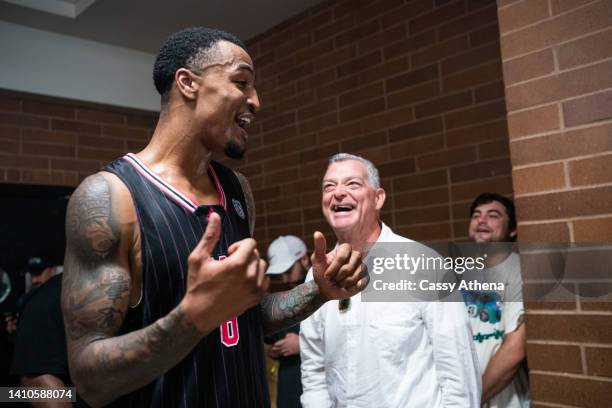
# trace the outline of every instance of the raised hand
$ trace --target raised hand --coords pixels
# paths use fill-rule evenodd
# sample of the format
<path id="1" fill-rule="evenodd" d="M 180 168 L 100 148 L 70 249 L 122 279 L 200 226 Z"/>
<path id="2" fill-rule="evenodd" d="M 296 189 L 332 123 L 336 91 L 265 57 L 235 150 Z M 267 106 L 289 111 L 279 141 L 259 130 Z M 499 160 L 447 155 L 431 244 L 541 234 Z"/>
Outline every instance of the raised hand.
<path id="1" fill-rule="evenodd" d="M 266 291 L 269 284 L 269 278 L 264 275 L 267 267 L 265 261 L 261 260 L 256 248 L 256 242 L 250 238 L 239 241 L 231 245 L 228 249 L 229 256 L 222 260 L 215 260 L 211 255 L 220 236 L 221 230 L 221 221 L 219 215 L 215 213 L 211 213 L 207 227 L 201 240 L 191 253 L 188 259 L 189 268 L 186 294 L 181 303 L 181 307 L 185 314 L 186 319 L 202 332 L 209 332 L 223 322 L 242 313 L 247 309 L 259 303 Z"/>
<path id="2" fill-rule="evenodd" d="M 342 244 L 327 254 L 327 244 L 324 235 L 318 231 L 314 233 L 314 251 L 311 258 L 313 271 L 313 277 L 319 288 L 320 293 L 328 300 L 348 298 L 361 291 L 366 287 L 369 281 L 369 277 L 365 266 L 362 262 L 361 255 L 359 252 L 353 250 L 349 244 Z"/>

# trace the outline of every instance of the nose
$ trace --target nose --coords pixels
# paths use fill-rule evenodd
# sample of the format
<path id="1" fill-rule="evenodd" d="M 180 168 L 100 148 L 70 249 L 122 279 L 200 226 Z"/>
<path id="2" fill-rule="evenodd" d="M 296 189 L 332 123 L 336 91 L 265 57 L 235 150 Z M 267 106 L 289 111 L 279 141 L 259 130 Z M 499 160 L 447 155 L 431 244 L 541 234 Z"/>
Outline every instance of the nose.
<path id="1" fill-rule="evenodd" d="M 254 87 L 253 89 L 247 100 L 247 103 L 251 112 L 254 113 L 258 112 L 260 109 L 260 103 L 257 92 Z"/>
<path id="2" fill-rule="evenodd" d="M 334 191 L 333 192 L 335 197 L 339 197 L 340 198 L 346 196 L 346 189 L 344 185 L 340 184 L 338 184 L 334 189 Z"/>
<path id="3" fill-rule="evenodd" d="M 31 281 L 32 285 L 36 286 L 42 283 L 42 274 L 37 274 L 39 275 L 34 275 L 31 277 Z"/>

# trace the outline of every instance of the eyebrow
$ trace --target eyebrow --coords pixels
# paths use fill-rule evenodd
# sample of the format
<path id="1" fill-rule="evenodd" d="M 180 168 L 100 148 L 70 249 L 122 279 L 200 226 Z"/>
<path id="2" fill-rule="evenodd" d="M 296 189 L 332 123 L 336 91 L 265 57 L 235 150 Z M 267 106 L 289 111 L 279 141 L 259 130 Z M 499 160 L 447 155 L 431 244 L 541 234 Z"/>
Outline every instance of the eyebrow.
<path id="1" fill-rule="evenodd" d="M 254 78 L 255 76 L 254 70 L 249 64 L 245 63 L 240 63 L 238 66 L 238 70 L 244 69 L 245 70 L 249 71 Z"/>

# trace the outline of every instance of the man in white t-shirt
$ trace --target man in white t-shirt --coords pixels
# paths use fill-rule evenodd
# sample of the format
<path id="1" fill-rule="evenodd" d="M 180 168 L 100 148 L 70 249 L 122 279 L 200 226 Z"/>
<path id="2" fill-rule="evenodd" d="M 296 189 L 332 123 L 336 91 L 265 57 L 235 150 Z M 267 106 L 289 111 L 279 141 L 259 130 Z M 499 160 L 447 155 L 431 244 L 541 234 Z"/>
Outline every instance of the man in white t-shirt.
<path id="1" fill-rule="evenodd" d="M 301 365 L 303 392 L 301 400 L 303 408 L 340 408 L 344 407 L 367 408 L 478 408 L 480 404 L 480 373 L 463 304 L 456 302 L 392 302 L 388 301 L 374 302 L 357 295 L 346 299 L 328 302 L 301 324 L 300 337 Z M 322 183 L 322 210 L 327 222 L 334 231 L 339 244 L 348 243 L 356 250 L 361 252 L 367 262 L 371 244 L 384 246 L 392 243 L 419 246 L 418 254 L 428 248 L 395 233 L 380 220 L 380 211 L 385 201 L 385 191 L 381 188 L 378 172 L 371 162 L 358 156 L 341 153 L 331 158 Z"/>
<path id="2" fill-rule="evenodd" d="M 469 280 L 478 276 L 489 282 L 504 283 L 504 292 L 473 292 L 463 291 L 464 299 L 470 319 L 475 346 L 483 373 L 482 380 L 482 398 L 483 408 L 520 408 L 529 406 L 527 375 L 525 367 L 526 347 L 525 327 L 523 320 L 522 284 L 519 255 L 511 250 L 514 245 L 504 243 L 511 243 L 516 240 L 516 221 L 514 203 L 509 199 L 496 193 L 483 193 L 473 201 L 470 211 L 469 238 L 488 254 L 485 263 L 486 269 L 480 272 L 470 271 L 463 274 L 463 280 Z"/>

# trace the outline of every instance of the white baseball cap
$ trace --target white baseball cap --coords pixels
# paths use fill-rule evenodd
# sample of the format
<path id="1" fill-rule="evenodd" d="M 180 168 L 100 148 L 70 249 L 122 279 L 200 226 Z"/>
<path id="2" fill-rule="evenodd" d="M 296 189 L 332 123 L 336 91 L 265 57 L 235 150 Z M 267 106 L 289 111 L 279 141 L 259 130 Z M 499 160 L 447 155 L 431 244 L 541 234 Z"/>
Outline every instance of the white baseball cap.
<path id="1" fill-rule="evenodd" d="M 306 245 L 300 238 L 290 235 L 285 236 L 280 236 L 271 243 L 267 252 L 269 265 L 266 273 L 272 275 L 281 274 L 287 271 L 293 264 L 307 253 Z"/>

